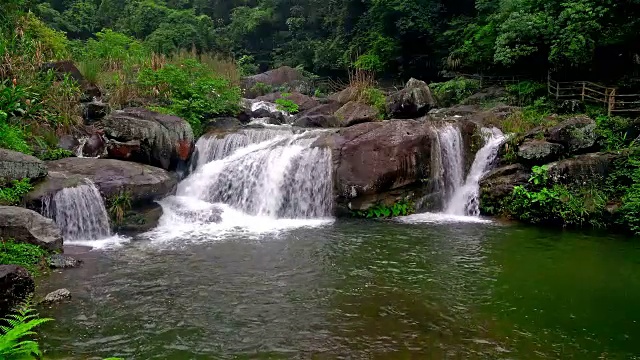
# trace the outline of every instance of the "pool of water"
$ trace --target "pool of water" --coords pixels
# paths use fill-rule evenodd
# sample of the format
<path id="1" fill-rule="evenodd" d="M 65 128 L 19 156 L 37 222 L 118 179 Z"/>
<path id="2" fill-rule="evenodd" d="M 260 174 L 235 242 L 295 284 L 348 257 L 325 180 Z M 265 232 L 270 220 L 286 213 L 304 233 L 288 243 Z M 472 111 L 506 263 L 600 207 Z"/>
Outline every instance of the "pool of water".
<path id="1" fill-rule="evenodd" d="M 507 224 L 449 221 L 411 218 L 402 222 L 345 220 L 257 232 L 227 229 L 219 235 L 214 232 L 191 232 L 144 236 L 113 249 L 96 250 L 80 255 L 87 262 L 80 268 L 52 274 L 40 288 L 41 293 L 66 286 L 74 294 L 71 302 L 41 309 L 42 314 L 56 319 L 41 329 L 46 357 L 53 359 L 88 359 L 117 356 L 129 359 L 529 359 L 634 359 L 640 352 L 640 243 L 618 237 L 546 230 Z"/>

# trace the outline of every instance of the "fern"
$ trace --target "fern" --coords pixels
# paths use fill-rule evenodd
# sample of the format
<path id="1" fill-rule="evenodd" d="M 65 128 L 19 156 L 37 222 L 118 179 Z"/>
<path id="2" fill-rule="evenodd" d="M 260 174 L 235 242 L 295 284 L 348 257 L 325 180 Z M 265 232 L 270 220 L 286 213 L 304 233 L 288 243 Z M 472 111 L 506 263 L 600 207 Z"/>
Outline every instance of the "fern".
<path id="1" fill-rule="evenodd" d="M 34 310 L 29 302 L 26 302 L 15 310 L 15 313 L 0 321 L 0 322 L 8 324 L 0 326 L 0 359 L 7 360 L 24 360 L 39 359 L 41 355 L 38 343 L 27 338 L 37 334 L 32 330 L 36 327 L 44 323 L 53 320 L 48 318 L 39 318 L 37 312 Z"/>

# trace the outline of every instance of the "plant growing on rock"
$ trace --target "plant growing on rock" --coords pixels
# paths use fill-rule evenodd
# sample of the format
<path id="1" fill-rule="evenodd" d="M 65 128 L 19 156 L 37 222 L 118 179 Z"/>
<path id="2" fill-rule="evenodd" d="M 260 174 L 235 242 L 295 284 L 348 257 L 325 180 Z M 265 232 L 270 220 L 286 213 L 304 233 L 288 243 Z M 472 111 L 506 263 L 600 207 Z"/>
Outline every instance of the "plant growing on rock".
<path id="1" fill-rule="evenodd" d="M 109 206 L 108 211 L 112 219 L 117 223 L 121 223 L 124 219 L 127 213 L 131 208 L 131 195 L 127 192 L 123 192 L 110 198 L 108 202 Z"/>
<path id="2" fill-rule="evenodd" d="M 71 157 L 75 154 L 74 153 L 68 150 L 60 148 L 57 148 L 53 149 L 48 149 L 46 150 L 38 156 L 41 160 L 48 161 L 58 160 L 64 158 Z"/>
<path id="3" fill-rule="evenodd" d="M 30 184 L 29 179 L 24 179 L 20 180 L 14 180 L 11 184 L 11 186 L 0 187 L 0 205 L 15 205 L 19 204 L 22 200 L 23 196 L 33 189 L 33 186 Z"/>
<path id="4" fill-rule="evenodd" d="M 47 254 L 46 250 L 38 246 L 26 243 L 18 243 L 11 239 L 4 241 L 0 239 L 0 264 L 7 265 L 17 265 L 23 267 L 33 274 L 38 274 L 45 257 Z"/>
<path id="5" fill-rule="evenodd" d="M 414 208 L 413 203 L 405 199 L 394 203 L 393 205 L 376 204 L 368 209 L 355 212 L 355 215 L 359 217 L 370 218 L 386 218 L 393 217 L 410 215 L 414 212 Z"/>
<path id="6" fill-rule="evenodd" d="M 290 114 L 294 114 L 298 112 L 299 112 L 299 106 L 295 102 L 288 98 L 292 95 L 289 93 L 282 93 L 280 98 L 275 101 L 277 105 L 277 109 L 281 111 L 284 111 Z"/>

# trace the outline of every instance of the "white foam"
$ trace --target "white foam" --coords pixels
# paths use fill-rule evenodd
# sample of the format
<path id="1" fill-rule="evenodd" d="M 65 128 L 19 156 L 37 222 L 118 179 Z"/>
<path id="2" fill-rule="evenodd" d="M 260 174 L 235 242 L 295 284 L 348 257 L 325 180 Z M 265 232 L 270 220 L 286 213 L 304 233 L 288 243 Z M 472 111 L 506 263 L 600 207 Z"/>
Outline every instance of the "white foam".
<path id="1" fill-rule="evenodd" d="M 113 236 L 96 240 L 78 240 L 64 241 L 64 245 L 77 245 L 90 247 L 94 250 L 99 249 L 111 249 L 120 247 L 130 242 L 131 238 L 126 236 L 118 235 Z"/>
<path id="2" fill-rule="evenodd" d="M 461 223 L 482 223 L 487 224 L 492 222 L 491 220 L 480 218 L 481 217 L 471 216 L 457 215 L 441 213 L 421 213 L 397 218 L 393 220 L 403 223 L 414 224 L 430 223 L 432 224 Z"/>

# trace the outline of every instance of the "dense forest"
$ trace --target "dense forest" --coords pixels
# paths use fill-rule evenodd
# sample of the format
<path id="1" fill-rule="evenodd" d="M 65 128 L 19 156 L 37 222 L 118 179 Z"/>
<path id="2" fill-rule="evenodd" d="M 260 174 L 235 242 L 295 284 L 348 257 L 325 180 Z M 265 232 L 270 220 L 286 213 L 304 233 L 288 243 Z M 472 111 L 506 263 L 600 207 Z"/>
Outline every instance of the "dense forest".
<path id="1" fill-rule="evenodd" d="M 65 32 L 69 38 L 81 41 L 95 38 L 97 33 L 109 29 L 141 40 L 151 51 L 168 54 L 184 49 L 230 54 L 249 70 L 264 70 L 282 65 L 297 66 L 321 75 L 337 75 L 355 63 L 383 75 L 406 78 L 413 76 L 432 79 L 443 71 L 482 72 L 495 74 L 544 75 L 549 70 L 576 77 L 585 77 L 610 82 L 634 75 L 640 62 L 638 35 L 640 31 L 640 0 L 584 0 L 457 0 L 451 1 L 431 0 L 81 0 L 31 0 L 26 6 L 52 28 Z"/>

